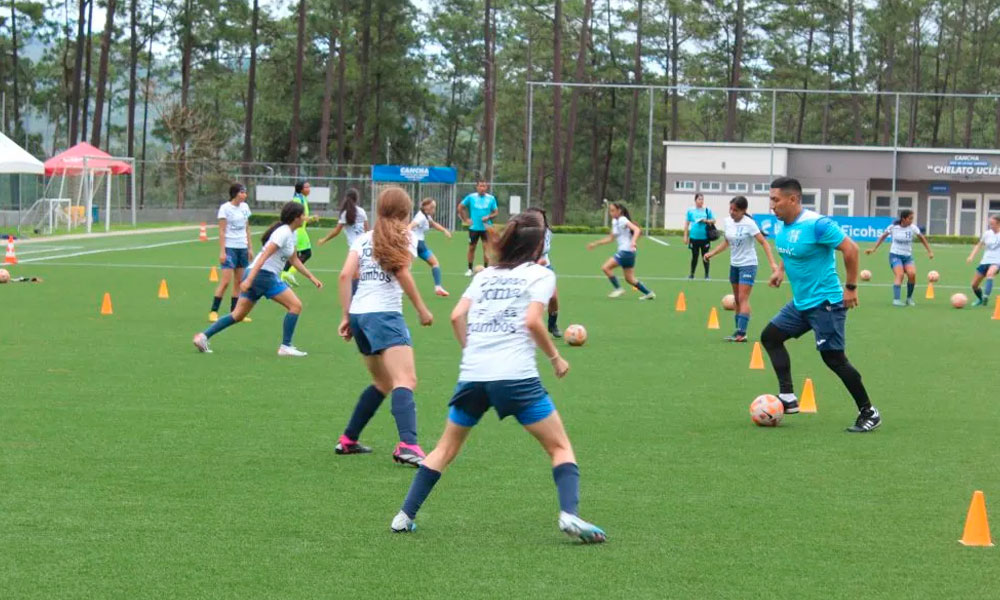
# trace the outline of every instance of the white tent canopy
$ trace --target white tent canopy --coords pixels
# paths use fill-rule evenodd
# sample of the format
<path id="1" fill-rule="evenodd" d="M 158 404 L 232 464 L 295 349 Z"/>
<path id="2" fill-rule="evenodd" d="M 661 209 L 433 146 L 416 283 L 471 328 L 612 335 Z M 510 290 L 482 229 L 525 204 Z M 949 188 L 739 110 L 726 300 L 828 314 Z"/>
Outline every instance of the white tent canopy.
<path id="1" fill-rule="evenodd" d="M 0 174 L 31 174 L 44 175 L 44 167 L 43 163 L 30 154 L 0 131 Z"/>

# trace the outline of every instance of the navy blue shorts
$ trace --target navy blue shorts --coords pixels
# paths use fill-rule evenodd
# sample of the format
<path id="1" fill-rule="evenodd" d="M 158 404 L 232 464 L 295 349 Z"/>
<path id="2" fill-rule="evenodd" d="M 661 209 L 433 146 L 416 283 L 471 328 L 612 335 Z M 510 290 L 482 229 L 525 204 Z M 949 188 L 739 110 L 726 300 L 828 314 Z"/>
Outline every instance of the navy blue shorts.
<path id="1" fill-rule="evenodd" d="M 842 301 L 834 304 L 826 303 L 804 311 L 799 310 L 789 301 L 771 321 L 773 325 L 791 337 L 798 338 L 812 329 L 814 333 L 818 351 L 844 351 L 846 344 L 846 325 L 847 309 Z"/>
<path id="2" fill-rule="evenodd" d="M 513 415 L 521 425 L 530 425 L 542 420 L 556 411 L 550 397 L 538 377 L 520 380 L 506 380 L 486 382 L 458 382 L 450 402 L 449 420 L 461 426 L 471 427 L 477 424 L 485 412 L 491 407 L 495 409 L 500 419 Z"/>
<path id="3" fill-rule="evenodd" d="M 616 262 L 623 268 L 634 268 L 636 260 L 636 252 L 618 250 L 613 257 Z"/>
<path id="4" fill-rule="evenodd" d="M 914 264 L 914 260 L 912 255 L 903 255 L 891 253 L 889 255 L 889 261 L 890 267 L 894 269 L 895 267 L 899 266 L 904 268 L 908 265 Z"/>
<path id="5" fill-rule="evenodd" d="M 995 266 L 1000 270 L 1000 264 L 994 265 L 984 263 L 979 265 L 975 270 L 981 275 L 986 276 L 988 271 L 991 266 Z"/>
<path id="6" fill-rule="evenodd" d="M 424 240 L 419 240 L 417 246 L 417 255 L 421 260 L 428 261 L 433 257 L 433 254 L 426 245 Z"/>
<path id="7" fill-rule="evenodd" d="M 225 262 L 221 265 L 221 269 L 235 269 L 246 268 L 249 264 L 248 250 L 245 248 L 231 248 L 227 247 L 225 250 L 226 256 Z"/>
<path id="8" fill-rule="evenodd" d="M 470 245 L 474 245 L 477 241 L 482 240 L 484 244 L 489 242 L 487 231 L 483 230 L 468 230 L 469 237 L 469 241 Z"/>
<path id="9" fill-rule="evenodd" d="M 261 269 L 258 272 L 249 291 L 240 293 L 240 297 L 247 298 L 256 303 L 262 296 L 271 299 L 276 296 L 289 289 L 288 285 L 272 272 Z M 243 277 L 244 281 L 249 274 L 248 270 Z"/>
<path id="10" fill-rule="evenodd" d="M 396 346 L 408 346 L 412 345 L 409 331 L 401 313 L 393 312 L 372 312 L 374 313 L 349 314 L 349 323 L 352 334 L 359 350 L 365 356 L 377 355 L 388 348 Z"/>
<path id="11" fill-rule="evenodd" d="M 730 268 L 730 274 L 729 276 L 731 284 L 738 284 L 752 286 L 754 285 L 757 269 L 757 265 L 751 265 L 742 267 L 732 266 Z"/>

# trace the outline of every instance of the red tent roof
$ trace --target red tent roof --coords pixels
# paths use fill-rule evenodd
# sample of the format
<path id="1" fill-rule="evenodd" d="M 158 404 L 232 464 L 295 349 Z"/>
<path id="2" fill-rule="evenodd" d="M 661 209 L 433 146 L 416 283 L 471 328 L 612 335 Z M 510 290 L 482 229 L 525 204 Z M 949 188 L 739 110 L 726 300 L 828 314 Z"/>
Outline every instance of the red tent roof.
<path id="1" fill-rule="evenodd" d="M 46 176 L 61 174 L 79 175 L 86 165 L 87 170 L 102 169 L 110 169 L 112 174 L 118 175 L 132 173 L 132 167 L 126 162 L 114 159 L 107 153 L 85 142 L 81 142 L 75 146 L 45 161 L 44 166 Z"/>

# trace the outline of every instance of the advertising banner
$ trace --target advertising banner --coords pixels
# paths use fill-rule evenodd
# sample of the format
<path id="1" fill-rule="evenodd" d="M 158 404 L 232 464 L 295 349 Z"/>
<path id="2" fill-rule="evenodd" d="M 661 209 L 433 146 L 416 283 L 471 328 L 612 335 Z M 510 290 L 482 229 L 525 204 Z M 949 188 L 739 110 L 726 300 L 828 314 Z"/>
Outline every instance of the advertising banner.
<path id="1" fill-rule="evenodd" d="M 894 220 L 890 217 L 854 217 L 838 216 L 831 217 L 848 237 L 855 241 L 875 241 Z M 783 224 L 772 214 L 754 214 L 752 216 L 766 237 L 773 237 Z"/>
<path id="2" fill-rule="evenodd" d="M 419 183 L 435 183 L 454 184 L 457 179 L 456 169 L 449 167 L 416 166 L 376 165 L 372 165 L 372 180 L 378 182 Z"/>

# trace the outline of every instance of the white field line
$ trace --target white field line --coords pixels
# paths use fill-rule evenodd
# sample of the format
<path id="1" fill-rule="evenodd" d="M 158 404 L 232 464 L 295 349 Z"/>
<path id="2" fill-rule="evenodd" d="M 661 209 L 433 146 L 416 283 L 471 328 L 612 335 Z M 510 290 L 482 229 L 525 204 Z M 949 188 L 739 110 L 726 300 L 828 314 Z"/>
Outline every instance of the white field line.
<path id="1" fill-rule="evenodd" d="M 667 246 L 667 247 L 671 246 L 669 243 L 647 235 L 647 239 L 663 246 Z"/>
<path id="2" fill-rule="evenodd" d="M 45 236 L 33 238 L 19 239 L 17 245 L 50 242 L 57 242 L 88 239 L 95 239 L 111 237 L 128 236 L 148 234 L 165 233 L 193 230 L 198 230 L 201 225 L 185 225 L 160 228 L 124 230 L 107 232 L 99 232 L 59 235 Z M 214 224 L 207 224 L 208 229 L 218 228 L 217 222 Z"/>
<path id="3" fill-rule="evenodd" d="M 41 246 L 35 247 L 33 246 L 31 250 L 23 251 L 18 251 L 17 254 L 19 257 L 28 255 L 39 254 L 69 250 L 78 250 L 84 248 L 84 246 Z"/>
<path id="4" fill-rule="evenodd" d="M 19 262 L 28 263 L 61 259 L 74 257 L 112 252 L 128 251 L 148 249 L 176 245 L 192 243 L 197 243 L 200 241 L 196 238 L 189 240 L 184 240 L 165 242 L 136 246 L 105 248 L 48 256 L 32 258 L 27 259 Z M 216 240 L 219 238 L 215 237 L 208 240 Z"/>

